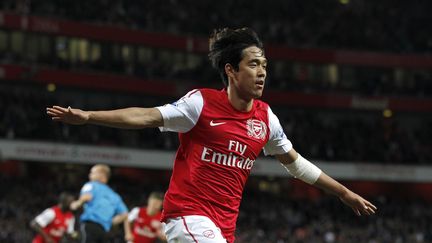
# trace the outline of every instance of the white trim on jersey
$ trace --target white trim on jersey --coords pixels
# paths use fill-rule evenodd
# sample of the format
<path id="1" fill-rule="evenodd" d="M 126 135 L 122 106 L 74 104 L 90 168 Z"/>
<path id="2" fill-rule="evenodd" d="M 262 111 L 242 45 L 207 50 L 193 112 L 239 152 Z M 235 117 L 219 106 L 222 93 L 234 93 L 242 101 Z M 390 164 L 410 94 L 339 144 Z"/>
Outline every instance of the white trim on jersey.
<path id="1" fill-rule="evenodd" d="M 269 128 L 270 130 L 269 139 L 267 143 L 264 147 L 264 154 L 266 155 L 270 155 L 283 154 L 289 152 L 293 147 L 291 141 L 287 139 L 287 138 L 280 123 L 278 118 L 277 117 L 272 111 L 270 107 L 268 107 Z"/>
<path id="2" fill-rule="evenodd" d="M 42 213 L 37 216 L 36 215 L 35 221 L 43 228 L 45 227 L 52 222 L 55 218 L 55 212 L 53 209 L 49 208 L 47 209 L 45 209 Z"/>
<path id="3" fill-rule="evenodd" d="M 168 104 L 164 106 L 155 107 L 161 112 L 164 122 L 164 126 L 159 128 L 163 132 L 168 131 L 184 133 L 190 131 L 197 123 L 204 105 L 202 96 L 200 91 L 195 89 L 191 91 L 173 104 Z"/>
<path id="4" fill-rule="evenodd" d="M 72 234 L 75 230 L 74 231 L 75 221 L 75 217 L 73 217 L 67 221 L 67 233 Z"/>
<path id="5" fill-rule="evenodd" d="M 91 182 L 87 182 L 82 188 L 80 192 L 82 194 L 90 194 L 90 193 L 93 189 L 93 185 L 91 184 L 89 183 Z"/>
<path id="6" fill-rule="evenodd" d="M 135 207 L 129 212 L 128 217 L 128 221 L 131 222 L 135 221 L 138 217 L 139 212 L 140 208 L 139 207 Z"/>

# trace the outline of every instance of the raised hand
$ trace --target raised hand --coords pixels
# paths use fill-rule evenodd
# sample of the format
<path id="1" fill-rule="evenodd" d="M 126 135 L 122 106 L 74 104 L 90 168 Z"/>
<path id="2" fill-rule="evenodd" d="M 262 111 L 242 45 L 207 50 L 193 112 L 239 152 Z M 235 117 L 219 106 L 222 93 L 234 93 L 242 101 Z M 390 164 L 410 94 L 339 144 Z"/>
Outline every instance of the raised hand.
<path id="1" fill-rule="evenodd" d="M 89 113 L 85 111 L 78 109 L 72 109 L 70 106 L 67 108 L 62 107 L 58 106 L 47 107 L 46 111 L 53 121 L 62 122 L 69 124 L 76 125 L 80 125 L 84 124 L 88 121 L 89 117 Z"/>

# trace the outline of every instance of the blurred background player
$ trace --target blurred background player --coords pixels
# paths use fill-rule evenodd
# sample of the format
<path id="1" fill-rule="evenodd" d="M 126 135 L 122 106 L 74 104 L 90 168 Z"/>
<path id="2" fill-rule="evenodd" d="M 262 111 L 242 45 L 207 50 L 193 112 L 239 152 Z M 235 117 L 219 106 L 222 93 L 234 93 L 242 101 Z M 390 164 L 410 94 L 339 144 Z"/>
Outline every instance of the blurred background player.
<path id="1" fill-rule="evenodd" d="M 92 167 L 90 171 L 89 178 L 90 182 L 85 183 L 81 190 L 79 199 L 71 203 L 71 209 L 75 210 L 84 205 L 84 210 L 80 218 L 80 223 L 81 243 L 105 243 L 107 235 L 112 226 L 122 223 L 127 219 L 128 211 L 126 206 L 121 197 L 107 185 L 111 172 L 109 166 L 102 164 L 97 164 Z"/>
<path id="2" fill-rule="evenodd" d="M 163 200 L 163 193 L 159 192 L 152 192 L 149 196 L 147 202 L 147 206 L 143 207 L 136 207 L 131 210 L 129 214 L 127 222 L 125 222 L 125 238 L 128 242 L 139 243 L 152 243 L 159 239 L 166 242 L 166 238 L 162 230 L 162 225 L 160 221 L 161 217 L 161 212 Z"/>
<path id="3" fill-rule="evenodd" d="M 32 243 L 58 243 L 63 237 L 66 233 L 74 238 L 78 235 L 74 230 L 75 218 L 73 214 L 70 210 L 70 205 L 74 198 L 71 194 L 64 192 L 60 194 L 57 205 L 46 209 L 40 214 L 33 219 L 30 224 L 31 228 L 38 233 L 33 240 Z"/>

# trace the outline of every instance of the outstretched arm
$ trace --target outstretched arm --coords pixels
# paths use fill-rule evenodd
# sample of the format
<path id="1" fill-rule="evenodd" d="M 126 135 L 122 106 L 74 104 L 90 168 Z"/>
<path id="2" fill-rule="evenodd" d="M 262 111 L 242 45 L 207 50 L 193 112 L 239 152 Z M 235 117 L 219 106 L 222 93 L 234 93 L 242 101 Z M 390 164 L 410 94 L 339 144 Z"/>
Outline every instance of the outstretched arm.
<path id="1" fill-rule="evenodd" d="M 112 223 L 113 225 L 117 225 L 123 223 L 125 222 L 123 221 L 127 221 L 128 212 L 127 214 L 127 212 L 125 213 L 115 215 L 112 219 Z"/>
<path id="2" fill-rule="evenodd" d="M 93 124 L 117 128 L 132 129 L 137 129 L 151 127 L 158 127 L 163 126 L 163 119 L 160 111 L 156 108 L 140 108 L 136 107 L 105 111 L 86 111 L 79 109 L 75 109 L 70 107 L 66 108 L 58 106 L 47 107 L 47 113 L 51 118 L 52 120 L 74 125 Z"/>
<path id="3" fill-rule="evenodd" d="M 287 154 L 276 155 L 277 158 L 292 175 L 304 181 L 328 192 L 339 197 L 341 201 L 351 208 L 358 216 L 363 215 L 369 215 L 374 214 L 377 209 L 374 205 L 360 196 L 350 190 L 323 172 L 314 165 L 302 157 L 292 148 Z"/>
<path id="4" fill-rule="evenodd" d="M 74 211 L 80 208 L 85 203 L 91 200 L 92 200 L 92 194 L 82 194 L 79 198 L 78 200 L 73 201 L 70 205 L 70 209 Z"/>
<path id="5" fill-rule="evenodd" d="M 134 238 L 132 231 L 132 226 L 132 222 L 131 222 L 127 219 L 125 219 L 123 223 L 124 231 L 124 237 L 126 241 L 126 242 L 130 243 L 128 242 L 133 242 Z"/>

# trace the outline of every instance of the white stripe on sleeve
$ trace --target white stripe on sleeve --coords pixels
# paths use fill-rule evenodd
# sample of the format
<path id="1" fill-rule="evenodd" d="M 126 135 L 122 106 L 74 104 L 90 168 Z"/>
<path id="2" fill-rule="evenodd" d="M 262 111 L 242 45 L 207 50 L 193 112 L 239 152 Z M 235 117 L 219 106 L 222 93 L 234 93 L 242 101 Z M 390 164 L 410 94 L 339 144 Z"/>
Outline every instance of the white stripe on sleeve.
<path id="1" fill-rule="evenodd" d="M 72 233 L 74 232 L 75 221 L 75 217 L 72 217 L 72 218 L 68 220 L 67 225 L 67 233 L 71 234 Z"/>
<path id="2" fill-rule="evenodd" d="M 190 131 L 197 123 L 203 108 L 203 98 L 201 92 L 196 89 L 191 91 L 176 102 L 162 106 L 156 107 L 161 113 L 164 121 L 164 126 L 159 128 L 162 132 L 167 131 L 184 133 Z"/>
<path id="3" fill-rule="evenodd" d="M 273 113 L 269 106 L 268 108 L 269 126 L 270 131 L 269 140 L 265 146 L 264 149 L 264 154 L 266 155 L 270 155 L 283 154 L 289 152 L 292 148 L 293 147 L 291 142 L 287 137 L 285 134 L 277 116 Z"/>
<path id="4" fill-rule="evenodd" d="M 53 221 L 55 217 L 55 213 L 53 209 L 49 208 L 47 209 L 46 209 L 40 214 L 35 218 L 35 221 L 43 228 L 45 227 Z"/>
<path id="5" fill-rule="evenodd" d="M 139 207 L 134 207 L 130 212 L 128 215 L 128 221 L 131 222 L 135 221 L 138 217 L 139 211 Z"/>

